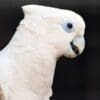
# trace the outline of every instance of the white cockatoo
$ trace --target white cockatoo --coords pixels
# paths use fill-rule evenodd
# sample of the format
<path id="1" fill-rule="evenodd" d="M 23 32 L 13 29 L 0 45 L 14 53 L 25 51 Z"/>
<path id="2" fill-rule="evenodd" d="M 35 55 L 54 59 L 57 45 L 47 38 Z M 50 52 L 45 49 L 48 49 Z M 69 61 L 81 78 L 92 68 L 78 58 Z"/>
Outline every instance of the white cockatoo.
<path id="1" fill-rule="evenodd" d="M 52 88 L 51 90 L 52 85 L 55 68 L 56 63 L 57 59 L 63 55 L 69 58 L 73 58 L 82 53 L 83 50 L 85 45 L 84 37 L 85 25 L 84 21 L 81 16 L 72 11 L 61 9 L 50 7 L 38 5 L 27 5 L 22 7 L 24 13 L 24 17 L 23 19 L 16 30 L 15 34 L 8 45 L 0 52 L 0 96 L 1 96 L 0 100 L 49 100 L 49 98 L 52 94 Z"/>

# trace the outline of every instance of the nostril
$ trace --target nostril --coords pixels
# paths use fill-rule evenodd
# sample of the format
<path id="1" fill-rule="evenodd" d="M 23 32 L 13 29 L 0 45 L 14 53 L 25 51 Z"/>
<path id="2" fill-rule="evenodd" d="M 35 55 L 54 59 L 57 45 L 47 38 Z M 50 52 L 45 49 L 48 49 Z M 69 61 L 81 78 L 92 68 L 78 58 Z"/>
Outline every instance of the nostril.
<path id="1" fill-rule="evenodd" d="M 71 44 L 72 49 L 75 53 L 75 54 L 79 55 L 79 50 L 77 46 L 73 44 L 75 43 L 71 42 L 70 44 Z"/>

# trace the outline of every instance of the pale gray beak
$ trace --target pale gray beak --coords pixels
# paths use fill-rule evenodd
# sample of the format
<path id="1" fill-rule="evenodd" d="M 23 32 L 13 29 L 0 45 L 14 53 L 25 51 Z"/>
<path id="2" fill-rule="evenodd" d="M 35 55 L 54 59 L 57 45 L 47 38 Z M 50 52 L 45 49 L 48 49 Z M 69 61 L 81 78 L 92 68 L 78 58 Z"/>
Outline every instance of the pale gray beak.
<path id="1" fill-rule="evenodd" d="M 85 46 L 85 42 L 84 37 L 78 37 L 74 39 L 72 39 L 74 40 L 70 42 L 70 45 L 73 51 L 77 56 L 81 54 L 83 51 Z"/>

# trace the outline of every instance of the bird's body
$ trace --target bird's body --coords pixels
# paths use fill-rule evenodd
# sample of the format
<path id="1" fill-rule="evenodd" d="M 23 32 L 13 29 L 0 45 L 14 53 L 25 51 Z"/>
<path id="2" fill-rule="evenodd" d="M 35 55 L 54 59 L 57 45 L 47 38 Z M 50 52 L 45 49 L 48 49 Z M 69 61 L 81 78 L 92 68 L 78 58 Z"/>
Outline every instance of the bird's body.
<path id="1" fill-rule="evenodd" d="M 22 93 L 23 94 L 26 90 L 26 92 L 30 91 L 31 93 L 32 94 L 37 93 L 35 94 L 39 94 L 38 97 L 42 95 L 43 95 L 43 97 L 47 96 L 48 98 L 51 94 L 51 88 L 48 87 L 51 87 L 52 83 L 53 76 L 56 62 L 56 55 L 54 51 L 47 45 L 46 45 L 40 41 L 38 40 L 34 40 L 36 41 L 33 48 L 30 46 L 29 45 L 31 44 L 28 44 L 27 48 L 23 47 L 28 43 L 28 41 L 26 41 L 25 45 L 21 45 L 13 44 L 15 42 L 10 43 L 1 53 L 0 58 L 0 80 L 1 78 L 0 82 L 5 82 L 1 84 L 5 85 L 3 87 L 7 88 L 6 87 L 6 84 L 9 91 L 7 92 L 10 93 L 10 91 L 12 96 L 12 93 L 14 97 L 14 93 L 17 95 L 20 93 Z M 35 99 L 38 100 L 45 100 L 43 99 Z M 11 100 L 16 100 L 14 99 L 8 99 Z M 18 97 L 20 97 L 19 96 L 15 96 Z M 25 39 L 27 40 L 27 38 Z M 19 100 L 18 98 L 17 100 Z"/>
<path id="2" fill-rule="evenodd" d="M 84 46 L 84 38 L 83 40 L 85 25 L 83 19 L 78 15 L 72 11 L 68 11 L 55 8 L 47 7 L 36 5 L 31 5 L 27 6 L 24 6 L 23 9 L 25 16 L 24 18 L 19 25 L 15 33 L 15 34 L 8 45 L 0 52 L 0 91 L 1 91 L 3 95 L 3 99 L 1 100 L 49 100 L 49 98 L 52 94 L 52 90 L 51 90 L 53 79 L 55 68 L 56 62 L 59 57 L 63 55 L 67 56 L 71 58 L 76 56 L 75 52 L 73 52 L 73 50 L 70 45 L 70 42 L 74 41 L 76 46 L 80 45 L 79 46 L 79 53 L 83 52 Z M 64 22 L 68 21 L 67 20 L 71 22 L 74 21 L 74 23 L 79 23 L 74 27 L 75 29 L 75 33 L 73 32 L 66 32 L 67 30 L 64 26 Z M 47 14 L 48 10 L 50 12 Z"/>

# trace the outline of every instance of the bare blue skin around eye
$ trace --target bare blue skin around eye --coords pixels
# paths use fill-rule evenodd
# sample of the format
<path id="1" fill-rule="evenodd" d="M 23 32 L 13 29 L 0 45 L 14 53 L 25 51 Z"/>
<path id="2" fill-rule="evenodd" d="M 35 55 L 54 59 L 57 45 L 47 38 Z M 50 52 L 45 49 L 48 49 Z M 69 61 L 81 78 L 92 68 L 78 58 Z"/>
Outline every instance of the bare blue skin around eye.
<path id="1" fill-rule="evenodd" d="M 70 33 L 74 31 L 74 27 L 72 22 L 66 22 L 63 24 L 63 28 L 66 32 Z"/>

